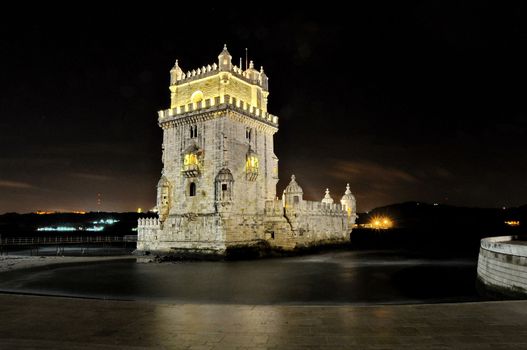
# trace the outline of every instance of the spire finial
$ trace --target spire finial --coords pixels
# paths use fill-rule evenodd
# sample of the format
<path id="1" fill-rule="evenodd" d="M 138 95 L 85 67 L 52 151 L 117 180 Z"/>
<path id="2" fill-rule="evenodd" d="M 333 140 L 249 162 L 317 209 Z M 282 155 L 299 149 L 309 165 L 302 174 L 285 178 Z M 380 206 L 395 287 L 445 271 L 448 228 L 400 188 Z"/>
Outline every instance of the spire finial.
<path id="1" fill-rule="evenodd" d="M 291 176 L 291 181 L 295 181 L 296 178 L 294 174 Z"/>
<path id="2" fill-rule="evenodd" d="M 326 188 L 325 193 L 325 195 L 323 199 L 322 198 L 322 203 L 331 204 L 334 202 L 331 196 L 328 188 Z"/>
<path id="3" fill-rule="evenodd" d="M 248 48 L 245 48 L 245 66 L 247 70 L 248 68 L 248 61 L 247 63 L 248 59 Z"/>
<path id="4" fill-rule="evenodd" d="M 224 47 L 224 48 L 222 49 L 227 50 L 227 46 L 225 42 Z"/>

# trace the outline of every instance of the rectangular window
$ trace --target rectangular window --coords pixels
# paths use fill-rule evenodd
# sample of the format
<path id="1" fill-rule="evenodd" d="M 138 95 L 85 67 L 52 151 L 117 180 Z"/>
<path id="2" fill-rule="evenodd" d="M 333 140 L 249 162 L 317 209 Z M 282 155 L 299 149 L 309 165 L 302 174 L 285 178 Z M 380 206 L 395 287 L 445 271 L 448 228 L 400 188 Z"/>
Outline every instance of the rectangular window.
<path id="1" fill-rule="evenodd" d="M 191 126 L 190 127 L 190 138 L 196 138 L 198 134 L 197 129 L 197 125 L 193 125 Z"/>
<path id="2" fill-rule="evenodd" d="M 249 141 L 251 141 L 252 133 L 252 129 L 250 128 L 246 128 L 246 139 Z"/>

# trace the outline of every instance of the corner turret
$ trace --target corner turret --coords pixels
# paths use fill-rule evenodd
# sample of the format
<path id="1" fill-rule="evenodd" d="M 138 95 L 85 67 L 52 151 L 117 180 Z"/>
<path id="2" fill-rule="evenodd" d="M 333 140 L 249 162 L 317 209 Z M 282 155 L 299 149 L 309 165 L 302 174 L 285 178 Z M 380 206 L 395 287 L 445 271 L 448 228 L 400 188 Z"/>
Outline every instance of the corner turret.
<path id="1" fill-rule="evenodd" d="M 334 202 L 334 201 L 330 195 L 329 189 L 327 188 L 325 192 L 325 195 L 321 202 L 327 204 L 333 204 Z"/>
<path id="2" fill-rule="evenodd" d="M 263 66 L 261 66 L 260 71 L 259 84 L 262 86 L 263 90 L 267 91 L 269 90 L 268 85 L 268 78 L 264 71 Z"/>
<path id="3" fill-rule="evenodd" d="M 183 76 L 183 70 L 179 67 L 178 62 L 178 60 L 176 60 L 174 67 L 171 69 L 170 74 L 170 85 L 174 85 L 177 84 L 178 81 L 182 80 Z"/>
<path id="4" fill-rule="evenodd" d="M 282 198 L 283 206 L 287 208 L 295 205 L 299 205 L 303 200 L 303 190 L 296 181 L 295 175 L 291 175 L 291 180 L 287 187 L 284 189 Z"/>
<path id="5" fill-rule="evenodd" d="M 218 66 L 220 71 L 230 71 L 232 68 L 232 57 L 227 49 L 227 45 L 225 44 L 222 52 L 219 54 L 218 59 Z"/>
<path id="6" fill-rule="evenodd" d="M 252 60 L 251 60 L 249 64 L 249 66 L 244 72 L 244 76 L 252 81 L 257 81 L 259 84 L 260 82 L 260 75 L 258 71 L 254 68 L 254 64 Z"/>
<path id="7" fill-rule="evenodd" d="M 347 211 L 349 217 L 351 214 L 356 212 L 356 202 L 355 198 L 350 190 L 350 187 L 349 182 L 346 187 L 346 190 L 340 202 L 343 207 L 343 209 Z"/>

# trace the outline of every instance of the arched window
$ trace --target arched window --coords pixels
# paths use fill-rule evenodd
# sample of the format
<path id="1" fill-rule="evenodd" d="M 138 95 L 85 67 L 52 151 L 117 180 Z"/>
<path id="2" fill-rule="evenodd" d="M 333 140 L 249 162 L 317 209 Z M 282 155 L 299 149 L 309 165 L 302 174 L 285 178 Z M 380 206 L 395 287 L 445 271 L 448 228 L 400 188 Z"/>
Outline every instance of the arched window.
<path id="1" fill-rule="evenodd" d="M 196 184 L 193 182 L 191 182 L 189 188 L 189 196 L 195 196 L 196 194 Z"/>
<path id="2" fill-rule="evenodd" d="M 191 96 L 191 101 L 192 103 L 196 103 L 201 102 L 204 98 L 203 92 L 199 90 L 196 90 Z"/>
<path id="3" fill-rule="evenodd" d="M 234 180 L 233 176 L 229 169 L 224 168 L 220 170 L 215 179 L 215 186 L 216 190 L 215 194 L 215 198 L 217 202 L 232 202 L 232 191 Z"/>

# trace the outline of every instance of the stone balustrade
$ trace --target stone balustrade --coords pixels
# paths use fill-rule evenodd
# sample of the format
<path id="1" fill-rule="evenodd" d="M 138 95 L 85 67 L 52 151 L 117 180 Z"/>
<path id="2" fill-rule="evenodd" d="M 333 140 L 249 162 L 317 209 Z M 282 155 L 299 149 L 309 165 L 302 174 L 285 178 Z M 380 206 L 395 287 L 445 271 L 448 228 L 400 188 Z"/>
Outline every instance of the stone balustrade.
<path id="1" fill-rule="evenodd" d="M 160 228 L 160 223 L 158 218 L 139 218 L 138 221 L 138 229 L 147 228 L 156 228 L 154 229 Z"/>

